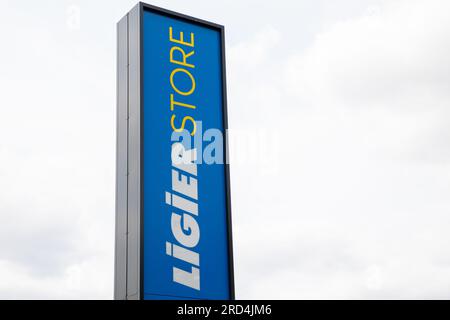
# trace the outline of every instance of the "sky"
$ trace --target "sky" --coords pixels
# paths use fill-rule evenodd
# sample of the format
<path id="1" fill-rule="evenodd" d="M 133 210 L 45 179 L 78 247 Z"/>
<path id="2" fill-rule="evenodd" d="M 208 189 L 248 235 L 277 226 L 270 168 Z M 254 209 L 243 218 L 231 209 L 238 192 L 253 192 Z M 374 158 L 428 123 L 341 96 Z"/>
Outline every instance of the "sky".
<path id="1" fill-rule="evenodd" d="M 152 4 L 222 24 L 226 27 L 228 106 L 229 115 L 236 296 L 241 299 L 450 299 L 450 69 L 450 2 L 445 0 L 301 0 L 259 1 L 153 0 Z M 0 36 L 3 42 L 0 52 L 0 247 L 0 299 L 109 299 L 113 298 L 116 92 L 116 22 L 137 3 L 129 0 L 14 1 L 5 0 L 0 3 Z"/>

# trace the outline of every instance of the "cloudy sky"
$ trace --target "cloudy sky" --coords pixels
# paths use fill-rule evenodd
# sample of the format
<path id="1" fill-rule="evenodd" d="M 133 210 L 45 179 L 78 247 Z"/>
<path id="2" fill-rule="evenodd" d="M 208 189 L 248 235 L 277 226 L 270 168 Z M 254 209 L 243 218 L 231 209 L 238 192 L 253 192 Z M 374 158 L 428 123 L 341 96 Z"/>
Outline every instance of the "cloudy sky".
<path id="1" fill-rule="evenodd" d="M 445 0 L 291 0 L 267 1 L 156 0 L 151 3 L 226 25 L 230 134 L 241 138 L 231 140 L 236 292 L 238 298 L 361 298 L 450 298 L 450 2 Z M 0 4 L 1 21 L 0 82 L 0 298 L 72 298 L 111 299 L 113 291 L 115 159 L 115 24 L 136 2 L 126 0 L 17 1 L 3 0 Z"/>

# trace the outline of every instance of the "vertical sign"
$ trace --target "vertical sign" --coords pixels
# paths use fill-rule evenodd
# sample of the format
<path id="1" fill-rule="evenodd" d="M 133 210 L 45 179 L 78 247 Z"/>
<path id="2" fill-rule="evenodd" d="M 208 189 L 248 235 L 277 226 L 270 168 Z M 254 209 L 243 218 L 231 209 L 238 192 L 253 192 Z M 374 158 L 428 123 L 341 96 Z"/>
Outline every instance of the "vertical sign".
<path id="1" fill-rule="evenodd" d="M 226 133 L 227 126 L 224 51 L 224 30 L 222 26 L 140 3 L 118 23 L 118 99 L 116 235 L 115 299 L 234 299 L 229 178 Z"/>

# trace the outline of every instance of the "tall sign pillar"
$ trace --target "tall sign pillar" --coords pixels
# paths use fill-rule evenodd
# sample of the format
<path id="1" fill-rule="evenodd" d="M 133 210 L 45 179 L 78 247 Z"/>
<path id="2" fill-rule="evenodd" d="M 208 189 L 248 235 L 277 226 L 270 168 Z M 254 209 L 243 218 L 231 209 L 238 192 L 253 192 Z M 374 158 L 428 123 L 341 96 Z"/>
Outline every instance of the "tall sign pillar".
<path id="1" fill-rule="evenodd" d="M 223 26 L 145 4 L 139 2 L 117 25 L 118 44 L 117 51 L 117 139 L 115 281 L 115 299 L 234 299 L 234 287 L 230 189 L 227 138 L 227 109 Z"/>

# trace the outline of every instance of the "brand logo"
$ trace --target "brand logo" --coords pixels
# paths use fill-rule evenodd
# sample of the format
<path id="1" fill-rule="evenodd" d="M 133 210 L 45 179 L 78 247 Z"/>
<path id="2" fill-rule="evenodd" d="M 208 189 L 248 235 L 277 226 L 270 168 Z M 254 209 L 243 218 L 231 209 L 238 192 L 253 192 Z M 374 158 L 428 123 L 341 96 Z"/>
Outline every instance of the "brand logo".
<path id="1" fill-rule="evenodd" d="M 189 269 L 173 265 L 173 281 L 196 290 L 200 290 L 200 254 L 194 250 L 200 240 L 200 227 L 196 218 L 199 214 L 198 201 L 198 189 L 196 155 L 196 149 L 185 149 L 182 143 L 176 142 L 172 144 L 171 156 L 172 166 L 171 174 L 172 192 L 166 192 L 166 203 L 171 207 L 170 222 L 172 234 L 177 243 L 166 242 L 166 254 L 189 264 Z M 169 54 L 170 62 L 174 67 L 170 75 L 170 84 L 173 91 L 170 95 L 170 109 L 172 113 L 170 124 L 174 132 L 179 133 L 185 131 L 187 122 L 191 124 L 190 136 L 194 136 L 196 131 L 196 123 L 192 115 L 186 115 L 182 118 L 181 123 L 177 123 L 177 112 L 181 107 L 186 111 L 195 110 L 196 106 L 188 103 L 188 97 L 195 92 L 196 85 L 195 78 L 192 72 L 195 67 L 191 60 L 194 53 L 195 34 L 190 32 L 190 39 L 185 41 L 184 32 L 179 32 L 178 36 L 174 37 L 173 27 L 169 27 L 169 40 L 172 45 Z M 184 76 L 184 84 L 188 81 L 189 87 L 181 86 L 179 81 L 183 80 Z"/>

